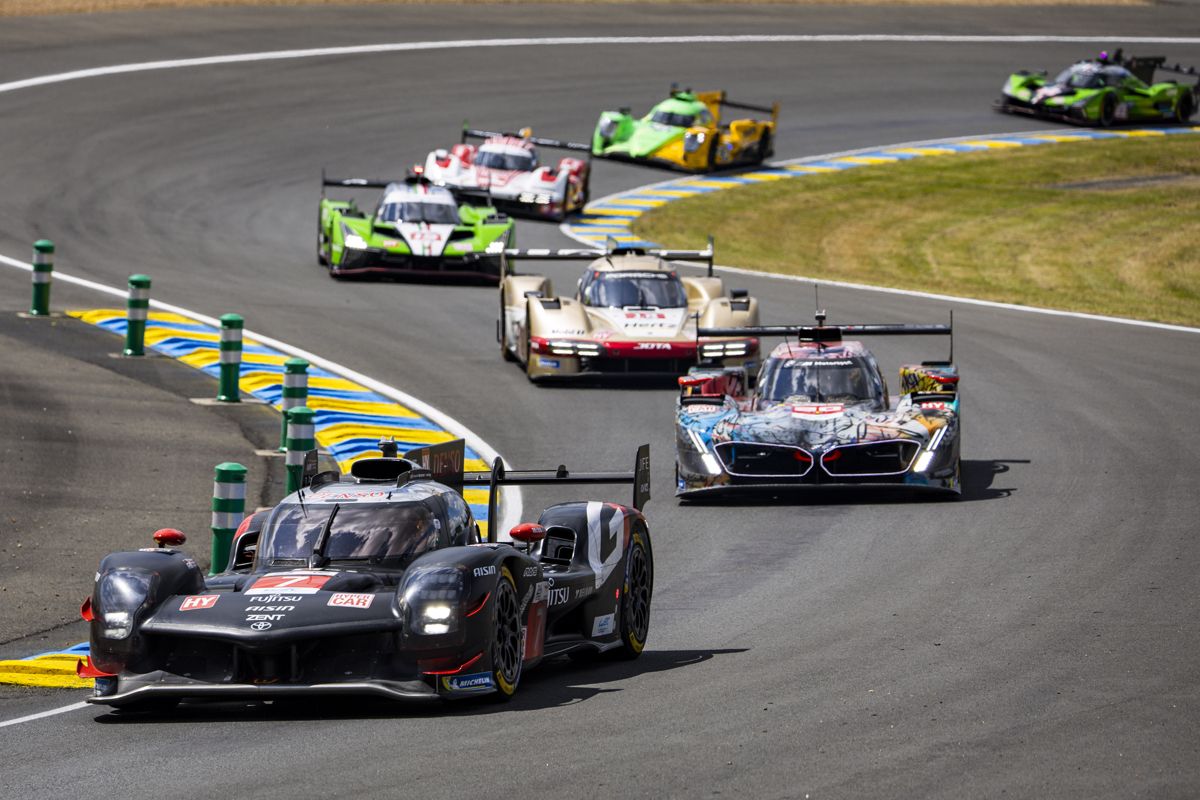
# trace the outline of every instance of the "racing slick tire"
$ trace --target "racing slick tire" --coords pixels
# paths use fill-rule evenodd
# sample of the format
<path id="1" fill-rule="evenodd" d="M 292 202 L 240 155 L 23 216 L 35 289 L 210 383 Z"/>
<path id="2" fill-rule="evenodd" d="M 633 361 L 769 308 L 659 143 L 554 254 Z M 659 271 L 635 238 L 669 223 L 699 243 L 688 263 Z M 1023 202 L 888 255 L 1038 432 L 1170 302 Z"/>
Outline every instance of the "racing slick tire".
<path id="1" fill-rule="evenodd" d="M 754 161 L 755 165 L 762 165 L 773 153 L 772 139 L 770 132 L 764 132 L 760 141 Z"/>
<path id="2" fill-rule="evenodd" d="M 501 292 L 500 313 L 498 322 L 499 326 L 499 337 L 502 357 L 505 362 L 516 362 L 518 359 L 512 351 L 507 338 L 507 325 L 506 312 L 504 301 L 503 288 Z"/>
<path id="3" fill-rule="evenodd" d="M 621 602 L 619 619 L 620 647 L 613 651 L 613 655 L 620 659 L 631 660 L 640 656 L 644 648 L 649 629 L 650 609 L 653 587 L 653 565 L 650 551 L 647 545 L 645 528 L 640 524 L 632 531 L 630 547 L 626 557 L 626 573 Z"/>
<path id="4" fill-rule="evenodd" d="M 523 660 L 523 653 L 521 649 L 522 631 L 519 602 L 513 578 L 507 566 L 502 566 L 494 594 L 494 630 L 491 650 L 492 678 L 496 691 L 490 696 L 494 701 L 505 702 L 515 694 L 520 679 Z"/>
<path id="5" fill-rule="evenodd" d="M 1112 126 L 1115 120 L 1117 103 L 1114 94 L 1109 91 L 1102 99 L 1099 115 L 1097 123 L 1099 127 L 1108 127 Z"/>
<path id="6" fill-rule="evenodd" d="M 1191 93 L 1185 90 L 1181 95 L 1176 104 L 1175 111 L 1175 121 L 1179 123 L 1187 123 L 1195 112 L 1195 102 Z"/>

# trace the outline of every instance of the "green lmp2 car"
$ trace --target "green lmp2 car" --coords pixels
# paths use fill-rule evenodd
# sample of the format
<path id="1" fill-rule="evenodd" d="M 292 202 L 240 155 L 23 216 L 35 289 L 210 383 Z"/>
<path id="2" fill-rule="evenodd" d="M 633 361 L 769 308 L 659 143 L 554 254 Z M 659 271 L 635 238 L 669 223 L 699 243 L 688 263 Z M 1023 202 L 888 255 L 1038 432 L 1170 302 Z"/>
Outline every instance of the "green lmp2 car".
<path id="1" fill-rule="evenodd" d="M 647 115 L 640 119 L 632 117 L 629 109 L 602 112 L 593 135 L 592 150 L 593 156 L 645 163 L 653 163 L 693 172 L 702 172 L 743 164 L 760 164 L 773 154 L 773 141 L 778 113 L 778 104 L 766 107 L 728 101 L 723 91 L 704 92 L 680 91 L 673 85 L 669 97 L 655 106 Z M 747 119 L 723 120 L 720 113 L 727 108 L 754 111 L 770 115 L 770 119 Z"/>
<path id="2" fill-rule="evenodd" d="M 1009 77 L 995 106 L 1001 112 L 1023 114 L 1083 125 L 1108 126 L 1118 122 L 1163 121 L 1187 122 L 1196 110 L 1197 88 L 1177 81 L 1154 82 L 1155 71 L 1187 75 L 1198 75 L 1195 67 L 1166 66 L 1164 57 L 1131 57 L 1123 59 L 1119 50 L 1111 57 L 1103 51 L 1097 59 L 1081 61 L 1070 66 L 1050 81 L 1045 73 L 1017 72 Z"/>
<path id="3" fill-rule="evenodd" d="M 323 174 L 317 250 L 318 263 L 328 267 L 332 277 L 374 274 L 429 276 L 465 275 L 500 281 L 504 250 L 515 245 L 515 226 L 512 219 L 489 206 L 474 206 L 461 201 L 471 195 L 432 185 L 417 175 L 400 182 L 365 179 L 328 179 Z M 354 200 L 334 200 L 324 196 L 325 185 L 359 189 L 382 188 L 384 193 L 372 214 L 361 211 Z"/>

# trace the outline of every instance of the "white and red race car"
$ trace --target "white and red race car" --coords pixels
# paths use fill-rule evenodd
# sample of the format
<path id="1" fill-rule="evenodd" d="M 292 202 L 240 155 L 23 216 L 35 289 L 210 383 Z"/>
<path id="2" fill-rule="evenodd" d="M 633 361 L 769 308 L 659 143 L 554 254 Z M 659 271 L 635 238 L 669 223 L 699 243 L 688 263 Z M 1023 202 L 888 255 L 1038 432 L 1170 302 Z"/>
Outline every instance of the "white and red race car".
<path id="1" fill-rule="evenodd" d="M 570 213 L 582 209 L 587 202 L 590 172 L 590 145 L 532 136 L 528 128 L 514 134 L 471 129 L 464 127 L 460 143 L 447 150 L 439 148 L 428 155 L 423 172 L 425 178 L 437 185 L 486 192 L 493 206 L 510 214 L 561 221 Z M 537 146 L 589 153 L 587 158 L 562 157 L 556 165 L 540 164 Z M 479 144 L 468 143 L 473 139 L 482 140 Z"/>

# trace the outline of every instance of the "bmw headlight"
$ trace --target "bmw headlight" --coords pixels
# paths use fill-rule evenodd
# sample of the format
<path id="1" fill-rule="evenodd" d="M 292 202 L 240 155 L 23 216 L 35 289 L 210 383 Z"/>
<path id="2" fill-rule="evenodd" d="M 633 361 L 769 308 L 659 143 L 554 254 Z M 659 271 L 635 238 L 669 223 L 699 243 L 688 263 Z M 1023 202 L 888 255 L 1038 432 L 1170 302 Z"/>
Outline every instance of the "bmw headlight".
<path id="1" fill-rule="evenodd" d="M 101 633 L 104 637 L 112 639 L 125 639 L 131 635 L 136 614 L 149 596 L 153 574 L 136 570 L 125 569 L 109 572 L 102 576 L 98 584 L 99 616 L 101 624 Z"/>

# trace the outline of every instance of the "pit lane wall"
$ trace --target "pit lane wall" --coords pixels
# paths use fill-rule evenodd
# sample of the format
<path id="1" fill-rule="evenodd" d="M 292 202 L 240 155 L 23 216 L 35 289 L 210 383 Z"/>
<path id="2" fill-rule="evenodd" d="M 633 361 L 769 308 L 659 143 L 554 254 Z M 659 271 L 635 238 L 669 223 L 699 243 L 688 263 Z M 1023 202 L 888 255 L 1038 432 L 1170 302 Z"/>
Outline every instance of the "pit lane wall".
<path id="1" fill-rule="evenodd" d="M 319 448 L 335 459 L 339 469 L 346 473 L 357 459 L 381 456 L 378 445 L 380 438 L 395 438 L 402 452 L 418 446 L 452 440 L 457 437 L 415 411 L 354 382 L 312 365 L 309 370 L 307 406 L 316 411 L 315 434 Z M 219 330 L 181 315 L 165 312 L 149 312 L 144 339 L 147 348 L 209 374 L 215 381 L 219 376 Z M 0 661 L 0 683 L 53 688 L 90 688 L 93 680 L 76 677 L 76 661 L 88 654 L 88 643 L 81 643 L 65 650 L 38 654 L 27 658 Z M 239 384 L 242 392 L 281 409 L 284 363 L 290 356 L 266 346 L 251 337 L 244 338 Z M 67 311 L 69 315 L 124 338 L 126 330 L 126 312 L 123 308 Z M 463 493 L 486 537 L 488 522 L 488 490 L 468 489 Z M 470 447 L 466 449 L 465 471 L 486 471 L 490 466 Z"/>
<path id="2" fill-rule="evenodd" d="M 813 174 L 836 172 L 857 167 L 890 164 L 916 158 L 995 150 L 1005 150 L 1037 145 L 1078 142 L 1106 139 L 1138 138 L 1200 133 L 1200 126 L 1165 126 L 1109 130 L 1071 130 L 1060 132 L 1019 133 L 940 140 L 915 144 L 889 146 L 783 162 L 760 169 L 737 173 L 706 175 L 691 175 L 618 193 L 590 203 L 579 217 L 561 225 L 563 233 L 582 243 L 603 246 L 610 238 L 624 247 L 657 247 L 661 245 L 640 238 L 631 231 L 632 222 L 648 211 L 682 198 L 760 182 L 798 178 Z"/>

